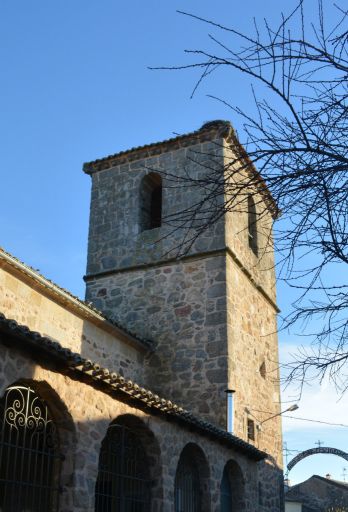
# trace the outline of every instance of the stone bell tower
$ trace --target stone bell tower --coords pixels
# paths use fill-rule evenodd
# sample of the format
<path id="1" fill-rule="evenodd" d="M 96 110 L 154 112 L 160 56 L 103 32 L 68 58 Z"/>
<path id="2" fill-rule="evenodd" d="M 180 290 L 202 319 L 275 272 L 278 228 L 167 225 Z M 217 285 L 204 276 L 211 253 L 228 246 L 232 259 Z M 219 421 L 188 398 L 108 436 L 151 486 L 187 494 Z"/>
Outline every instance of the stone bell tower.
<path id="1" fill-rule="evenodd" d="M 276 207 L 262 179 L 248 161 L 245 152 L 238 142 L 230 123 L 214 120 L 193 133 L 126 151 L 85 164 L 84 171 L 92 177 L 92 191 L 86 283 L 86 299 L 109 316 L 140 336 L 153 340 L 156 349 L 149 355 L 144 372 L 144 384 L 202 417 L 224 428 L 226 424 L 226 388 L 235 389 L 234 434 L 273 454 L 280 465 L 281 447 L 280 417 L 268 421 L 268 417 L 279 414 L 278 351 L 276 329 L 276 312 L 275 281 L 271 229 Z M 196 209 L 206 191 L 194 185 L 194 179 L 208 174 L 213 170 L 224 178 L 225 193 L 214 199 L 223 207 L 229 197 L 227 189 L 245 181 L 244 195 L 228 213 L 220 217 L 196 238 L 197 226 L 202 220 L 193 220 L 191 212 Z M 239 172 L 230 173 L 237 150 L 247 164 Z M 179 258 L 177 250 L 184 242 L 185 249 Z M 204 205 L 199 212 L 204 216 Z"/>

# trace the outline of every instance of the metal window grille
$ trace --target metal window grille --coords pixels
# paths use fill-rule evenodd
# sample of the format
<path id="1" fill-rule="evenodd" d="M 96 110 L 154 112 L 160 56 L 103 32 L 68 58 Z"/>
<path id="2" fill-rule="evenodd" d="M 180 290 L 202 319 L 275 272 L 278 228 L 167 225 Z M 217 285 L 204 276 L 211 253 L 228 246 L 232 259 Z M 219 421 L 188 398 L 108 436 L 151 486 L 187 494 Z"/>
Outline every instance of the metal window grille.
<path id="1" fill-rule="evenodd" d="M 31 387 L 19 386 L 8 387 L 0 403 L 0 511 L 5 512 L 51 512 L 57 510 L 59 462 L 58 447 L 58 438 L 55 426 L 50 416 L 48 408 Z"/>
<path id="2" fill-rule="evenodd" d="M 99 460 L 99 468 L 95 494 L 95 512 L 149 512 L 151 499 L 148 461 L 141 443 L 136 434 L 125 426 L 115 424 L 110 426 L 102 444 Z"/>
<path id="3" fill-rule="evenodd" d="M 231 486 L 228 469 L 225 467 L 223 474 L 223 477 L 221 483 L 221 512 L 229 512 L 233 510 L 232 505 L 232 495 Z"/>
<path id="4" fill-rule="evenodd" d="M 194 459 L 190 455 L 188 452 L 180 457 L 176 474 L 175 483 L 175 512 L 198 512 L 201 510 L 200 495 L 200 482 L 198 469 Z"/>

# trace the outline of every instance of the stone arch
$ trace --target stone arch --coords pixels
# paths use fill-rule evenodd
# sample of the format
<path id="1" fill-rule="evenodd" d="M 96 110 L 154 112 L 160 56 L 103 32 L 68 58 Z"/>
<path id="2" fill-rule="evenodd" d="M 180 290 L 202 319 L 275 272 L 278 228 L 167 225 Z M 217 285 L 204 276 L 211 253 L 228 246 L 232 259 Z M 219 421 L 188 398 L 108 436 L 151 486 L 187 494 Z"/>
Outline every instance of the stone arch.
<path id="1" fill-rule="evenodd" d="M 47 411 L 48 416 L 47 419 L 53 422 L 53 431 L 50 426 L 46 439 L 51 439 L 50 443 L 54 449 L 54 457 L 55 461 L 52 469 L 53 487 L 59 490 L 59 502 L 63 498 L 62 494 L 68 491 L 68 486 L 73 484 L 74 464 L 74 457 L 76 441 L 75 425 L 71 416 L 66 406 L 54 389 L 45 381 L 36 381 L 32 379 L 20 379 L 7 386 L 0 400 L 1 405 L 4 405 L 3 401 L 7 392 L 16 393 L 24 399 L 26 392 L 28 397 L 33 397 L 32 406 L 28 398 L 30 407 L 26 413 L 28 428 L 36 428 L 35 436 L 41 435 L 43 422 L 45 419 L 41 412 Z M 54 500 L 45 505 L 49 511 L 58 509 L 58 492 L 56 492 L 57 496 L 49 499 Z M 17 412 L 20 412 L 20 404 L 18 401 Z M 31 414 L 38 419 L 32 420 Z M 29 465 L 26 473 L 30 474 Z M 16 439 L 20 438 L 19 432 Z M 29 459 L 26 464 L 31 464 Z M 20 423 L 23 429 L 24 423 Z M 33 494 L 32 500 L 36 499 Z M 26 471 L 22 470 L 21 474 Z"/>
<path id="2" fill-rule="evenodd" d="M 145 491 L 149 493 L 148 501 L 150 505 L 146 504 L 146 497 L 139 499 L 144 501 L 143 509 L 139 503 L 137 510 L 143 510 L 147 512 L 150 510 L 157 510 L 161 507 L 163 500 L 163 485 L 161 455 L 159 444 L 153 432 L 140 417 L 130 414 L 125 414 L 119 416 L 109 424 L 107 431 L 101 445 L 101 449 L 99 457 L 98 475 L 96 484 L 96 503 L 95 510 L 102 510 L 104 505 L 101 499 L 97 497 L 101 495 L 98 488 L 102 485 L 103 475 L 102 476 L 103 466 L 109 462 L 103 459 L 103 452 L 111 446 L 116 459 L 119 455 L 124 456 L 125 453 L 130 453 L 131 444 L 134 446 L 133 454 L 135 453 L 145 459 L 142 465 L 146 474 L 140 476 L 139 480 L 146 479 L 146 486 Z M 122 486 L 123 471 L 127 464 L 127 460 L 125 463 L 121 462 L 117 467 L 118 476 L 115 478 L 121 477 L 117 486 Z M 122 445 L 126 436 L 127 440 L 127 445 Z M 135 466 L 139 467 L 137 461 Z M 138 492 L 139 489 L 133 492 Z"/>
<path id="3" fill-rule="evenodd" d="M 210 512 L 210 473 L 208 461 L 202 449 L 194 443 L 187 443 L 183 449 L 180 455 L 176 471 L 174 492 L 175 512 Z"/>
<path id="4" fill-rule="evenodd" d="M 162 179 L 159 173 L 154 172 L 150 172 L 142 178 L 140 186 L 140 220 L 139 218 L 140 231 L 150 230 L 161 226 L 162 216 Z"/>
<path id="5" fill-rule="evenodd" d="M 76 450 L 77 440 L 76 430 L 74 421 L 66 405 L 54 388 L 46 381 L 37 381 L 29 379 L 23 379 L 19 381 L 31 386 L 47 404 L 57 427 L 59 436 L 60 450 L 62 462 L 61 465 L 61 479 L 60 484 L 62 488 L 72 486 L 73 484 L 74 469 L 75 463 L 74 464 Z"/>
<path id="6" fill-rule="evenodd" d="M 237 462 L 233 460 L 230 460 L 225 464 L 221 481 L 220 494 L 220 512 L 239 512 L 245 510 L 246 506 L 245 497 L 245 481 L 242 470 Z"/>

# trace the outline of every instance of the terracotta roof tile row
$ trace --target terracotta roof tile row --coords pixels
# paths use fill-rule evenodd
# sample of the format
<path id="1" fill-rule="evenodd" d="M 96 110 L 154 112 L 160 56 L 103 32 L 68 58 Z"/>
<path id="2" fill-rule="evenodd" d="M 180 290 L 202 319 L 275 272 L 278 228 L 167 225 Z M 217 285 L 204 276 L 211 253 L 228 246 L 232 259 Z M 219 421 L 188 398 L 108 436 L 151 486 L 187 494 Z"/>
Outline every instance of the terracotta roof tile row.
<path id="1" fill-rule="evenodd" d="M 243 453 L 253 460 L 261 460 L 266 458 L 267 454 L 239 438 L 212 424 L 197 417 L 171 401 L 160 396 L 115 372 L 103 367 L 99 364 L 86 359 L 79 354 L 63 347 L 57 342 L 36 332 L 32 331 L 27 327 L 19 324 L 15 321 L 7 318 L 0 313 L 0 331 L 6 336 L 0 336 L 0 342 L 6 343 L 7 337 L 11 339 L 11 344 L 19 342 L 21 348 L 38 355 L 45 360 L 57 363 L 61 369 L 68 373 L 72 372 L 85 378 L 89 384 L 98 383 L 104 385 L 104 389 L 112 395 L 117 395 L 140 404 L 153 413 L 158 412 L 175 421 L 181 422 L 188 427 L 194 429 L 203 435 L 207 435 Z"/>
<path id="2" fill-rule="evenodd" d="M 238 159 L 252 176 L 259 191 L 262 195 L 268 208 L 272 214 L 273 218 L 277 218 L 280 213 L 278 207 L 269 190 L 264 180 L 249 157 L 245 149 L 238 139 L 237 135 L 229 121 L 217 120 L 205 123 L 199 130 L 158 142 L 132 148 L 83 164 L 83 171 L 90 175 L 103 170 L 134 161 L 159 155 L 165 152 L 187 147 L 196 144 L 223 138 L 232 146 Z"/>
<path id="3" fill-rule="evenodd" d="M 149 157 L 156 156 L 168 150 L 174 150 L 190 146 L 191 145 L 212 140 L 219 137 L 228 137 L 233 129 L 230 122 L 217 120 L 205 123 L 199 130 L 158 142 L 148 144 L 141 146 L 131 148 L 84 164 L 82 169 L 85 173 L 90 174 L 132 161 Z"/>

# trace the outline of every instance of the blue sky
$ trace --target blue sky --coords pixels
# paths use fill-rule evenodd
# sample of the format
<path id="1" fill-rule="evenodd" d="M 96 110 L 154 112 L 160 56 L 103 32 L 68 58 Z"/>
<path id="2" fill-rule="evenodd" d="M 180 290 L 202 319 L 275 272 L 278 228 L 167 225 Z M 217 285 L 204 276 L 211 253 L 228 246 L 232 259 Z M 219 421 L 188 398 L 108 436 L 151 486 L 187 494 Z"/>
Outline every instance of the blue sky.
<path id="1" fill-rule="evenodd" d="M 278 20 L 280 10 L 289 8 L 292 2 L 269 0 L 265 2 L 246 0 L 242 2 L 197 0 L 185 1 L 135 0 L 127 2 L 80 0 L 66 1 L 28 0 L 3 0 L 0 4 L 0 60 L 1 64 L 0 125 L 2 193 L 0 204 L 1 246 L 62 286 L 83 298 L 84 286 L 82 279 L 85 270 L 90 189 L 90 178 L 82 173 L 82 163 L 131 147 L 163 139 L 197 129 L 206 121 L 213 119 L 230 119 L 238 129 L 238 121 L 225 106 L 206 97 L 211 93 L 244 107 L 249 107 L 251 98 L 247 80 L 221 71 L 202 85 L 192 100 L 190 96 L 197 75 L 194 71 L 180 72 L 149 71 L 147 67 L 187 63 L 183 50 L 204 46 L 207 41 L 207 27 L 175 13 L 181 9 L 247 31 L 252 27 L 252 18 Z M 298 411 L 292 415 L 348 424 L 348 400 L 337 396 L 328 382 L 321 387 L 315 386 L 306 389 Z M 347 450 L 347 428 L 336 428 L 284 418 L 284 438 L 290 449 L 299 450 L 312 447 L 319 438 L 326 444 Z M 323 475 L 329 472 L 337 479 L 341 478 L 344 461 L 332 456 L 318 457 L 300 463 L 290 474 L 292 481 L 300 481 L 316 473 Z M 281 350 L 284 357 L 301 341 L 294 334 L 280 333 Z M 288 304 L 287 291 L 280 285 L 278 291 L 280 306 L 286 309 Z M 308 0 L 309 7 L 315 4 Z"/>

